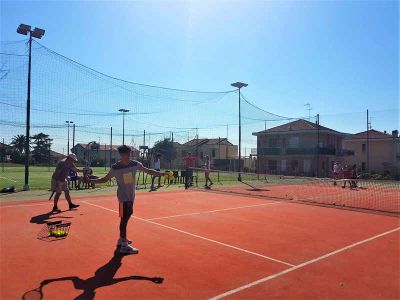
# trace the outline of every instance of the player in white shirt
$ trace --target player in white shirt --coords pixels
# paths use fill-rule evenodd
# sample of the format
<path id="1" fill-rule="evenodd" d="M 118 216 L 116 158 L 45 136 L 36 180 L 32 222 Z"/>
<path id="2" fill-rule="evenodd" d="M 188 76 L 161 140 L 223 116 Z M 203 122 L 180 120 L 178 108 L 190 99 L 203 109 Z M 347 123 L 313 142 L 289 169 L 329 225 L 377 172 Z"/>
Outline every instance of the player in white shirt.
<path id="1" fill-rule="evenodd" d="M 339 162 L 336 161 L 333 166 L 333 179 L 335 180 L 334 185 L 336 185 L 336 180 L 339 179 L 340 167 Z"/>

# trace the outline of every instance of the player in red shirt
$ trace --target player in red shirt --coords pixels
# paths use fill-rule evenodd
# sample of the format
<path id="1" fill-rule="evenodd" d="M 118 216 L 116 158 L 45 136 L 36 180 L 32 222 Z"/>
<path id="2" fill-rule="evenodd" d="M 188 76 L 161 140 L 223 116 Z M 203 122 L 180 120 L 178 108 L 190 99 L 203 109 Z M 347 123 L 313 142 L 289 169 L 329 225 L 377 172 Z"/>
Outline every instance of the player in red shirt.
<path id="1" fill-rule="evenodd" d="M 196 157 L 194 156 L 189 152 L 187 155 L 182 158 L 185 163 L 186 172 L 185 177 L 185 189 L 188 189 L 192 184 L 193 171 L 192 168 L 194 168 L 196 159 Z"/>

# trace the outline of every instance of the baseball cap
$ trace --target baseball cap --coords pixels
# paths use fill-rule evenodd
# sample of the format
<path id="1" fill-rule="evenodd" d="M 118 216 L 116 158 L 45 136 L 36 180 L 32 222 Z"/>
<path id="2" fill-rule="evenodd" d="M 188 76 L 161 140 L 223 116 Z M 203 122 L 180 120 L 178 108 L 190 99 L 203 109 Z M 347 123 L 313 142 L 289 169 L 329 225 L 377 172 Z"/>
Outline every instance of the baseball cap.
<path id="1" fill-rule="evenodd" d="M 77 156 L 73 153 L 72 153 L 67 156 L 67 157 L 73 159 L 76 163 L 78 161 Z"/>

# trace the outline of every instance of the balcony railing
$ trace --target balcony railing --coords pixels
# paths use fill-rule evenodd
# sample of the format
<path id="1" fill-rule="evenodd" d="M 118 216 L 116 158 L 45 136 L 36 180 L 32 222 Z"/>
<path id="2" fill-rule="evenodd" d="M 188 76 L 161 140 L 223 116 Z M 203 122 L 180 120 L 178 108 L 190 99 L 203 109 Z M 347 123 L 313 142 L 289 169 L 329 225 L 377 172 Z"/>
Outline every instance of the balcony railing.
<path id="1" fill-rule="evenodd" d="M 288 148 L 285 150 L 285 154 L 288 155 L 318 155 L 316 154 L 323 155 L 336 155 L 336 150 L 335 148 L 321 147 L 319 148 L 319 152 L 317 147 L 313 147 L 315 148 Z"/>
<path id="2" fill-rule="evenodd" d="M 275 147 L 271 147 L 267 148 L 261 148 L 260 151 L 260 155 L 280 155 L 281 153 L 281 148 Z"/>
<path id="3" fill-rule="evenodd" d="M 320 147 L 318 153 L 318 149 L 317 147 L 311 148 L 285 148 L 287 149 L 276 147 L 268 147 L 266 148 L 260 148 L 260 155 L 279 155 L 283 154 L 288 155 L 318 155 L 316 154 L 323 155 L 336 155 L 337 152 L 335 148 L 325 147 Z"/>

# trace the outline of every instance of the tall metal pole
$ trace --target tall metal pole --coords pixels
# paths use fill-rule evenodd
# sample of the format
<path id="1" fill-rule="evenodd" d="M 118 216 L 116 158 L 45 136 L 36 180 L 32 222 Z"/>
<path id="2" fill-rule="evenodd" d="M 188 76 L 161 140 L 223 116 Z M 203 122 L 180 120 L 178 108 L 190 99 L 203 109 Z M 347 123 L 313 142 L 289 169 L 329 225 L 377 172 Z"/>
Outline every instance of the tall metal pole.
<path id="1" fill-rule="evenodd" d="M 5 147 L 2 153 L 2 172 L 4 172 L 4 168 L 5 154 Z M 5 146 L 5 141 L 3 137 L 2 141 L 4 148 Z"/>
<path id="2" fill-rule="evenodd" d="M 75 147 L 74 149 L 75 145 L 75 122 L 73 125 L 73 131 L 72 142 L 72 146 L 73 152 L 72 150 L 73 154 L 75 151 Z"/>
<path id="3" fill-rule="evenodd" d="M 198 128 L 196 128 L 196 142 L 195 151 L 196 157 L 196 161 L 197 163 L 198 153 L 198 137 L 199 139 L 198 132 Z"/>
<path id="4" fill-rule="evenodd" d="M 320 176 L 319 175 L 319 159 L 320 145 L 319 147 L 320 141 L 320 133 L 319 118 L 319 114 L 317 114 L 317 119 L 316 123 L 317 127 L 317 149 L 316 156 L 317 154 L 317 159 L 316 166 L 317 164 L 316 171 L 316 177 Z"/>
<path id="5" fill-rule="evenodd" d="M 366 113 L 367 121 L 367 131 L 366 135 L 367 139 L 366 144 L 366 148 L 367 164 L 367 170 L 366 170 L 369 175 L 369 167 L 370 169 L 369 162 L 369 131 L 370 127 L 369 120 L 369 112 L 368 108 Z"/>
<path id="6" fill-rule="evenodd" d="M 107 153 L 106 147 L 107 147 L 106 143 L 105 142 L 104 155 L 104 170 L 106 170 L 106 166 L 107 166 L 106 161 L 107 157 L 106 159 Z"/>
<path id="7" fill-rule="evenodd" d="M 238 180 L 240 181 L 242 180 L 241 173 L 241 98 L 241 88 L 239 88 L 239 122 L 239 158 L 238 165 L 239 169 Z"/>
<path id="8" fill-rule="evenodd" d="M 29 145 L 30 137 L 30 99 L 31 77 L 31 60 L 32 40 L 32 36 L 30 31 L 29 33 L 29 49 L 28 70 L 27 95 L 26 119 L 26 125 L 25 146 L 25 181 L 24 188 L 22 188 L 26 191 L 29 190 L 29 155 L 30 149 Z"/>
<path id="9" fill-rule="evenodd" d="M 67 123 L 68 131 L 67 129 L 68 134 L 66 135 L 68 135 L 67 146 L 67 155 L 69 155 L 70 148 L 69 145 L 70 133 L 69 135 L 70 131 L 70 124 L 68 120 Z"/>
<path id="10" fill-rule="evenodd" d="M 125 125 L 124 126 L 125 122 L 125 112 L 123 112 L 123 143 L 121 144 L 125 145 L 124 139 L 125 133 L 124 129 Z"/>
<path id="11" fill-rule="evenodd" d="M 221 139 L 219 136 L 218 141 L 218 154 L 219 162 L 219 166 L 221 166 Z M 220 173 L 219 170 L 217 176 L 219 177 L 217 178 L 219 183 L 220 179 Z M 214 167 L 215 169 L 215 166 Z"/>
<path id="12" fill-rule="evenodd" d="M 110 147 L 109 162 L 110 169 L 112 165 L 112 153 L 113 141 L 112 139 L 113 135 L 113 130 L 111 126 L 110 131 Z"/>

